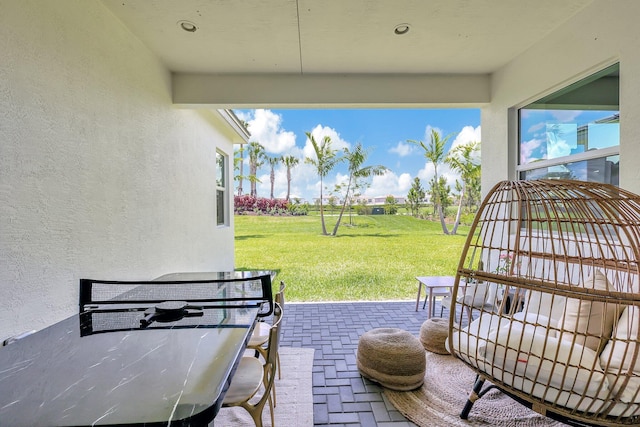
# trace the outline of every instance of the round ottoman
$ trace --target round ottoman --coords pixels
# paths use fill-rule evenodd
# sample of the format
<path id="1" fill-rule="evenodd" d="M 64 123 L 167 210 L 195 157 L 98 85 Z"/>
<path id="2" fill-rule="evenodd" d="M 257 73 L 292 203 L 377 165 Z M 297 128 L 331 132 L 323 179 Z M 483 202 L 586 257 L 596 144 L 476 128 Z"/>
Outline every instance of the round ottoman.
<path id="1" fill-rule="evenodd" d="M 423 384 L 426 364 L 425 352 L 419 340 L 409 332 L 401 329 L 391 328 L 377 328 L 364 333 L 359 339 L 356 362 L 361 375 L 385 387 L 393 390 L 404 391 L 416 389 Z"/>
<path id="2" fill-rule="evenodd" d="M 426 320 L 422 325 L 420 329 L 420 341 L 425 350 L 439 354 L 450 354 L 445 346 L 445 342 L 448 337 L 449 327 L 448 320 L 440 318 L 432 318 Z"/>

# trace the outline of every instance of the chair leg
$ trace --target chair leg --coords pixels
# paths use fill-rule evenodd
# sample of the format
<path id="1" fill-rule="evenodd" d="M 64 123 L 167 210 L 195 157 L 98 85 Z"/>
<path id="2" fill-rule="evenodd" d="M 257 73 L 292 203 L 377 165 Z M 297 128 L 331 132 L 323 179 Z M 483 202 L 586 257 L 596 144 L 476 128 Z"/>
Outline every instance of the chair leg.
<path id="1" fill-rule="evenodd" d="M 278 379 L 281 380 L 281 371 L 280 362 L 279 351 L 276 355 L 276 369 L 278 373 Z M 272 385 L 273 403 L 273 407 L 275 408 L 277 404 L 276 401 L 276 382 L 274 381 Z"/>
<path id="2" fill-rule="evenodd" d="M 267 357 L 267 351 L 264 347 L 260 347 L 256 349 L 256 357 L 262 356 L 265 361 Z M 279 351 L 276 355 L 276 369 L 278 373 L 278 379 L 281 379 L 281 373 L 280 364 Z M 276 405 L 276 385 L 275 380 L 272 385 L 273 407 L 277 406 Z"/>
<path id="3" fill-rule="evenodd" d="M 280 362 L 279 351 L 277 355 L 276 354 L 277 360 L 277 365 L 278 375 L 278 379 L 281 379 L 281 375 Z"/>
<path id="4" fill-rule="evenodd" d="M 274 427 L 275 427 L 275 416 L 274 412 L 275 404 L 275 387 L 274 390 L 274 399 L 273 401 L 269 400 L 270 413 L 271 417 L 271 426 Z"/>
<path id="5" fill-rule="evenodd" d="M 467 305 L 466 309 L 468 320 L 469 323 L 473 322 L 472 308 L 468 306 Z M 462 322 L 462 319 L 461 320 Z"/>
<path id="6" fill-rule="evenodd" d="M 254 421 L 256 427 L 262 427 L 263 425 L 262 418 L 264 407 L 268 402 L 271 413 L 271 422 L 274 427 L 274 414 L 273 407 L 270 396 L 266 401 L 261 399 L 259 403 L 254 406 L 248 402 L 245 402 L 240 405 L 248 412 Z"/>
<path id="7" fill-rule="evenodd" d="M 475 381 L 472 392 L 471 392 L 467 401 L 461 413 L 460 414 L 460 418 L 466 420 L 472 407 L 475 402 L 480 396 L 480 391 L 485 381 L 485 379 L 478 375 Z"/>

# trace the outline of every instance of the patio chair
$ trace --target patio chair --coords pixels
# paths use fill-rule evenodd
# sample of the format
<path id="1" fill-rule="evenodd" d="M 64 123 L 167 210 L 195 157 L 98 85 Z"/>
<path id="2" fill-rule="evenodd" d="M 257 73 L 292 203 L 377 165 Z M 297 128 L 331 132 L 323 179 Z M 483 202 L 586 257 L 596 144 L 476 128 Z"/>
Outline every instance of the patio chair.
<path id="1" fill-rule="evenodd" d="M 504 181 L 494 187 L 482 203 L 471 227 L 461 256 L 453 294 L 467 281 L 473 280 L 502 285 L 515 302 L 507 310 L 505 297 L 498 310 L 479 309 L 479 317 L 468 325 L 453 314 L 457 308 L 464 308 L 464 301 L 453 300 L 447 344 L 449 351 L 477 373 L 477 380 L 460 417 L 466 419 L 475 405 L 481 405 L 487 391 L 496 388 L 540 414 L 576 426 L 639 425 L 640 411 L 640 196 L 610 185 L 568 180 L 542 180 L 538 181 Z"/>
<path id="2" fill-rule="evenodd" d="M 462 307 L 460 314 L 461 317 L 466 311 L 469 323 L 473 320 L 472 309 L 482 309 L 486 310 L 494 308 L 493 300 L 496 292 L 491 292 L 489 283 L 483 282 L 469 281 L 471 282 L 462 284 L 463 291 L 456 298 L 456 305 L 452 304 L 454 300 L 452 295 L 446 296 L 441 302 L 441 318 L 444 309 L 450 310 L 454 309 L 458 306 Z"/>
<path id="3" fill-rule="evenodd" d="M 269 333 L 267 356 L 264 365 L 259 358 L 251 356 L 244 356 L 240 361 L 223 400 L 222 407 L 228 407 L 241 406 L 251 415 L 256 427 L 262 427 L 262 413 L 268 401 L 271 414 L 271 425 L 274 426 L 274 407 L 271 397 L 271 390 L 274 384 L 280 336 L 280 329 L 283 312 L 279 304 L 274 303 L 274 322 Z M 260 388 L 264 388 L 263 393 L 255 403 L 249 402 L 259 393 Z"/>
<path id="4" fill-rule="evenodd" d="M 266 361 L 270 331 L 273 326 L 274 325 L 264 321 L 262 321 L 257 323 L 248 344 L 247 349 L 256 351 L 256 356 L 261 355 Z M 286 288 L 285 282 L 281 280 L 279 290 L 274 297 L 274 301 L 280 305 L 280 309 L 284 314 L 284 305 L 285 301 L 284 292 Z M 278 379 L 281 379 L 280 358 L 278 353 L 276 353 L 276 370 L 278 374 Z M 274 408 L 276 405 L 276 388 L 274 383 L 273 390 L 273 396 Z"/>

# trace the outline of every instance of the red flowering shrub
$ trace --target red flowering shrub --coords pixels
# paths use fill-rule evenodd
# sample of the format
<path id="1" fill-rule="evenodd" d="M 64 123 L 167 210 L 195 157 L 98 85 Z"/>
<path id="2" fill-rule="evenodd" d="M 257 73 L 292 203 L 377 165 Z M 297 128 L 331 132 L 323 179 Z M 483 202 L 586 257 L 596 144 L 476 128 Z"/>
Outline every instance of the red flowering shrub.
<path id="1" fill-rule="evenodd" d="M 272 199 L 259 197 L 255 197 L 248 195 L 243 195 L 241 196 L 234 196 L 234 212 L 237 214 L 248 214 L 281 215 L 286 215 L 290 214 L 289 209 L 289 204 L 284 199 Z"/>

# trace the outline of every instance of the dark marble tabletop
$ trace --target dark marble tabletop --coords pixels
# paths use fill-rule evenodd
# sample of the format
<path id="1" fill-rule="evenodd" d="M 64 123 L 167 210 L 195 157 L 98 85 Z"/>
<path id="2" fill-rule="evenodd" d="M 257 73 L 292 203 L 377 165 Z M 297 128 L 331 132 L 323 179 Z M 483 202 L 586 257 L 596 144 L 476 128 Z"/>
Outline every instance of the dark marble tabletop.
<path id="1" fill-rule="evenodd" d="M 205 425 L 215 416 L 235 365 L 243 353 L 258 313 L 259 307 L 226 308 L 219 306 L 204 308 L 178 320 L 160 319 L 142 327 L 140 321 L 145 315 L 145 311 L 91 312 L 78 314 L 0 349 L 0 425 L 5 426 L 156 425 Z"/>

